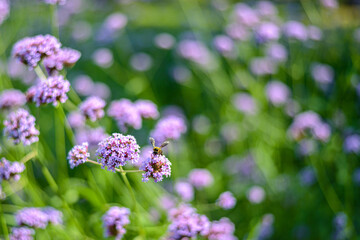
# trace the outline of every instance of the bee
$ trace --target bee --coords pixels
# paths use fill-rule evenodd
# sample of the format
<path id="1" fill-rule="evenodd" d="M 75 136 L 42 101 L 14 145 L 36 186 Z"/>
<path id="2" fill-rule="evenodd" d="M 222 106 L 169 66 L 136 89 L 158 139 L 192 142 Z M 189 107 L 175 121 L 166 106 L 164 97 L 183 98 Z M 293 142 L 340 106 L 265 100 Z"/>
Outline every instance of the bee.
<path id="1" fill-rule="evenodd" d="M 163 155 L 162 148 L 168 145 L 169 143 L 168 141 L 164 141 L 160 146 L 161 147 L 157 147 L 155 146 L 155 142 L 154 138 L 150 137 L 149 139 L 151 144 L 152 144 L 153 148 L 153 154 Z"/>

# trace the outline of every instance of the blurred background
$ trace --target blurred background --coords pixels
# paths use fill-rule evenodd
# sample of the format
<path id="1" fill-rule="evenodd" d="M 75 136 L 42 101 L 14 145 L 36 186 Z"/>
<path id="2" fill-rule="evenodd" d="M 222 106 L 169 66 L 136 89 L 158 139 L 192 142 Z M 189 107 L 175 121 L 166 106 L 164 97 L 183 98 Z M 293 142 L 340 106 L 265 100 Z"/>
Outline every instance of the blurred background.
<path id="1" fill-rule="evenodd" d="M 26 162 L 26 170 L 17 183 L 2 182 L 2 187 L 7 196 L 2 202 L 2 227 L 6 221 L 9 228 L 15 225 L 14 213 L 24 207 L 53 206 L 64 213 L 64 225 L 37 231 L 35 239 L 103 239 L 101 216 L 113 205 L 132 207 L 132 201 L 119 175 L 104 170 L 97 166 L 85 165 L 70 170 L 65 156 L 74 144 L 89 141 L 93 147 L 106 136 L 116 131 L 133 135 L 141 147 L 149 146 L 148 139 L 159 120 L 144 120 L 141 128 L 122 131 L 111 117 L 107 116 L 96 122 L 88 122 L 82 128 L 64 129 L 64 115 L 71 125 L 71 115 L 82 100 L 94 95 L 106 100 L 108 107 L 112 101 L 126 98 L 132 100 L 145 99 L 153 101 L 158 107 L 161 119 L 171 114 L 182 118 L 186 128 L 181 137 L 170 141 L 165 154 L 172 163 L 172 176 L 159 183 L 142 183 L 140 174 L 128 174 L 140 207 L 139 213 L 146 231 L 146 239 L 162 239 L 169 224 L 163 198 L 176 202 L 188 201 L 202 214 L 214 221 L 226 216 L 235 224 L 234 235 L 239 239 L 360 239 L 360 206 L 356 203 L 360 190 L 360 133 L 359 108 L 360 86 L 360 34 L 359 1 L 313 0 L 289 1 L 163 0 L 69 0 L 63 5 L 56 6 L 33 0 L 11 0 L 9 14 L 0 27 L 0 90 L 15 88 L 24 92 L 36 82 L 36 75 L 11 56 L 13 44 L 24 37 L 40 34 L 54 34 L 59 23 L 59 38 L 63 46 L 70 47 L 81 52 L 81 57 L 74 67 L 67 70 L 66 75 L 72 86 L 68 101 L 63 104 L 64 112 L 57 111 L 53 106 L 36 107 L 29 103 L 28 108 L 36 118 L 36 123 L 41 133 L 38 147 L 39 159 Z M 189 173 L 196 168 L 207 169 L 214 179 L 212 184 L 202 189 L 195 189 L 193 198 L 187 200 L 173 187 L 180 181 L 188 181 Z M 3 136 L 0 155 L 12 161 L 19 160 L 31 152 L 33 148 L 14 145 Z M 229 190 L 237 200 L 233 209 L 223 209 L 215 204 L 220 194 Z M 135 239 L 139 232 L 129 224 L 124 239 Z M 1 120 L 5 119 L 7 112 L 2 110 Z"/>

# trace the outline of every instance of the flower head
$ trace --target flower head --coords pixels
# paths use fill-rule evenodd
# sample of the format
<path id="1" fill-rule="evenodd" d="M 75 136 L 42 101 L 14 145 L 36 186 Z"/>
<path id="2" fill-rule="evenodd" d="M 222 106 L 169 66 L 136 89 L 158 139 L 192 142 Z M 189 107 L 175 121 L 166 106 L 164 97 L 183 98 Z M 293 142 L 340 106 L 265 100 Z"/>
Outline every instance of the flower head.
<path id="1" fill-rule="evenodd" d="M 38 35 L 33 37 L 27 37 L 19 41 L 14 45 L 12 54 L 16 58 L 23 63 L 31 68 L 35 68 L 41 60 L 45 57 L 51 56 L 55 54 L 60 50 L 61 44 L 54 36 L 48 35 Z"/>
<path id="2" fill-rule="evenodd" d="M 222 218 L 218 221 L 213 221 L 210 226 L 208 235 L 205 237 L 210 240 L 217 240 L 221 239 L 228 240 L 237 240 L 237 238 L 233 235 L 235 230 L 235 226 L 234 225 L 228 218 L 224 217 L 225 218 Z"/>
<path id="3" fill-rule="evenodd" d="M 35 106 L 39 106 L 43 104 L 47 104 L 51 103 L 55 106 L 57 106 L 58 102 L 65 103 L 68 98 L 66 94 L 70 89 L 70 84 L 68 80 L 64 79 L 64 77 L 60 75 L 58 76 L 54 76 L 50 77 L 45 81 L 40 82 L 33 91 L 34 91 L 34 96 L 33 94 L 32 101 L 37 105 Z M 28 97 L 32 95 L 28 94 Z"/>
<path id="4" fill-rule="evenodd" d="M 233 209 L 236 204 L 236 199 L 233 195 L 232 193 L 227 191 L 227 192 L 222 193 L 219 197 L 217 201 L 217 205 L 224 209 Z"/>
<path id="5" fill-rule="evenodd" d="M 69 125 L 73 128 L 80 128 L 85 126 L 85 117 L 79 112 L 72 112 L 68 114 L 67 118 Z"/>
<path id="6" fill-rule="evenodd" d="M 130 212 L 131 211 L 127 208 L 122 207 L 124 208 L 116 207 L 116 206 L 110 208 L 103 217 L 103 223 L 105 230 L 105 237 L 109 237 L 114 236 L 116 237 L 116 240 L 120 240 L 126 232 L 125 226 L 129 224 L 130 222 L 129 218 Z"/>
<path id="7" fill-rule="evenodd" d="M 334 78 L 334 71 L 332 67 L 328 65 L 319 63 L 313 63 L 311 67 L 311 74 L 315 81 L 321 84 L 329 84 L 333 82 Z"/>
<path id="8" fill-rule="evenodd" d="M 85 142 L 81 144 L 83 145 L 77 145 L 73 147 L 70 151 L 68 155 L 68 158 L 71 170 L 72 169 L 86 162 L 89 157 L 90 157 L 90 153 L 88 151 L 88 144 L 89 143 Z"/>
<path id="9" fill-rule="evenodd" d="M 98 97 L 93 96 L 86 99 L 80 106 L 80 110 L 84 116 L 94 122 L 95 121 L 102 118 L 104 115 L 104 110 L 103 110 L 106 104 L 104 100 Z"/>
<path id="10" fill-rule="evenodd" d="M 194 191 L 193 186 L 189 183 L 185 181 L 177 181 L 175 185 L 175 190 L 179 196 L 180 196 L 183 201 L 188 202 L 193 200 L 194 196 Z"/>
<path id="11" fill-rule="evenodd" d="M 171 162 L 163 155 L 158 154 L 154 154 L 152 153 L 142 164 L 140 168 L 140 170 L 145 171 L 145 173 L 143 173 L 143 182 L 145 182 L 149 181 L 149 178 L 153 178 L 155 182 L 159 182 L 162 181 L 164 176 L 168 178 L 171 174 Z"/>
<path id="12" fill-rule="evenodd" d="M 250 188 L 247 194 L 247 197 L 250 202 L 254 204 L 257 204 L 262 202 L 265 198 L 265 192 L 263 188 L 258 186 L 254 186 Z"/>
<path id="13" fill-rule="evenodd" d="M 18 181 L 20 178 L 20 173 L 22 173 L 25 169 L 25 167 L 23 163 L 19 162 L 11 162 L 4 158 L 3 157 L 0 161 L 0 182 L 3 180 L 8 180 L 12 179 L 16 181 Z"/>
<path id="14" fill-rule="evenodd" d="M 39 208 L 24 208 L 19 211 L 16 214 L 15 218 L 18 225 L 23 226 L 27 226 L 35 228 L 40 228 L 45 229 L 48 224 L 48 215 Z"/>
<path id="15" fill-rule="evenodd" d="M 9 89 L 1 92 L 0 99 L 0 109 L 8 109 L 23 106 L 26 102 L 26 98 L 24 94 L 21 91 L 13 89 Z"/>
<path id="16" fill-rule="evenodd" d="M 140 129 L 142 125 L 142 121 L 141 116 L 137 108 L 136 107 L 130 100 L 126 99 L 120 99 L 120 100 L 112 102 L 108 110 L 108 115 L 116 120 L 119 127 L 122 131 L 127 131 L 127 127 L 130 126 L 136 129 Z"/>
<path id="17" fill-rule="evenodd" d="M 48 219 L 48 223 L 50 223 L 54 225 L 61 225 L 63 222 L 62 217 L 63 219 L 63 215 L 62 212 L 55 209 L 51 207 L 45 207 L 47 208 L 43 208 L 42 211 L 43 212 L 47 215 Z"/>
<path id="18" fill-rule="evenodd" d="M 283 83 L 279 81 L 270 81 L 266 86 L 266 95 L 268 99 L 273 105 L 278 106 L 282 105 L 286 103 L 290 95 L 290 91 L 288 87 Z"/>
<path id="19" fill-rule="evenodd" d="M 34 239 L 33 236 L 35 233 L 34 229 L 29 228 L 25 227 L 20 227 L 16 228 L 12 228 L 12 232 L 10 236 L 10 240 L 32 240 Z"/>
<path id="20" fill-rule="evenodd" d="M 208 170 L 204 169 L 193 169 L 189 174 L 189 181 L 195 188 L 200 189 L 209 186 L 213 183 L 214 180 L 212 175 Z"/>
<path id="21" fill-rule="evenodd" d="M 0 24 L 2 24 L 4 20 L 8 17 L 10 10 L 10 8 L 8 0 L 0 0 Z"/>
<path id="22" fill-rule="evenodd" d="M 62 48 L 55 54 L 49 56 L 44 59 L 43 63 L 49 73 L 54 73 L 52 72 L 60 71 L 64 69 L 64 67 L 69 67 L 69 68 L 75 65 L 75 64 L 79 59 L 81 55 L 82 54 L 78 51 L 70 48 Z"/>
<path id="23" fill-rule="evenodd" d="M 100 142 L 109 136 L 102 127 L 97 127 L 99 128 L 89 128 L 81 129 L 77 131 L 75 136 L 76 140 L 77 143 L 80 144 L 84 142 L 88 142 L 88 148 L 91 150 L 96 149 L 99 143 Z"/>
<path id="24" fill-rule="evenodd" d="M 7 118 L 4 122 L 5 127 L 4 130 L 4 134 L 8 136 L 8 138 L 13 138 L 14 144 L 18 144 L 21 142 L 25 145 L 29 145 L 40 140 L 38 139 L 39 131 L 35 127 L 35 117 L 31 115 L 24 109 L 21 108 L 14 112 L 11 112 Z"/>
<path id="25" fill-rule="evenodd" d="M 173 115 L 169 115 L 159 120 L 155 127 L 155 128 L 151 133 L 150 135 L 154 137 L 157 142 L 162 142 L 168 139 L 171 139 L 176 140 L 180 138 L 182 134 L 186 132 L 187 131 L 187 127 L 183 118 Z"/>
<path id="26" fill-rule="evenodd" d="M 346 137 L 346 138 L 344 142 L 344 150 L 348 153 L 356 153 L 356 154 L 360 153 L 360 135 L 356 134 L 352 134 L 352 135 Z"/>
<path id="27" fill-rule="evenodd" d="M 120 166 L 124 166 L 129 161 L 133 163 L 138 161 L 139 159 L 140 148 L 136 141 L 134 137 L 130 135 L 125 136 L 121 134 L 117 133 L 113 133 L 111 136 L 99 143 L 99 147 L 96 152 L 97 157 L 98 155 L 98 160 L 102 165 L 103 168 L 107 167 L 107 170 L 115 172 L 115 168 Z"/>
<path id="28" fill-rule="evenodd" d="M 138 100 L 134 103 L 135 105 L 135 107 L 138 111 L 142 118 L 147 118 L 156 119 L 159 117 L 159 113 L 156 105 L 152 102 L 148 100 Z"/>

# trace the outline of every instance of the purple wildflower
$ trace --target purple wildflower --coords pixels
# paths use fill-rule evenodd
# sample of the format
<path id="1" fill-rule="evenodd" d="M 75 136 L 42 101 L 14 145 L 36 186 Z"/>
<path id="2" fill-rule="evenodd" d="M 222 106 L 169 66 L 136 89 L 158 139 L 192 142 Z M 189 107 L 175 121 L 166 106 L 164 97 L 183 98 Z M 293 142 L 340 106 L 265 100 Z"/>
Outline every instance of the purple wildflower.
<path id="1" fill-rule="evenodd" d="M 85 117 L 79 112 L 72 112 L 68 114 L 67 118 L 69 125 L 73 128 L 80 128 L 85 126 Z"/>
<path id="2" fill-rule="evenodd" d="M 106 104 L 104 100 L 98 97 L 93 96 L 88 98 L 82 103 L 79 105 L 80 110 L 84 116 L 94 122 L 95 121 L 102 118 L 104 115 L 104 108 Z"/>
<path id="3" fill-rule="evenodd" d="M 261 223 L 258 236 L 258 240 L 262 240 L 269 239 L 273 233 L 274 231 L 273 223 L 274 221 L 274 216 L 271 214 L 265 214 L 262 219 L 262 223 Z"/>
<path id="4" fill-rule="evenodd" d="M 95 89 L 94 83 L 90 77 L 86 75 L 80 75 L 76 77 L 74 81 L 74 88 L 80 95 L 84 96 L 88 96 L 92 94 L 93 89 Z"/>
<path id="5" fill-rule="evenodd" d="M 29 145 L 39 140 L 38 136 L 39 132 L 35 127 L 35 117 L 29 114 L 29 112 L 21 108 L 16 111 L 9 114 L 8 118 L 4 122 L 5 127 L 4 130 L 4 134 L 8 136 L 8 138 L 13 138 L 14 144 L 18 144 L 21 142 L 25 145 Z"/>
<path id="6" fill-rule="evenodd" d="M 95 51 L 92 56 L 94 63 L 100 67 L 105 68 L 109 68 L 113 63 L 113 55 L 111 51 L 110 50 L 105 48 L 102 48 Z"/>
<path id="7" fill-rule="evenodd" d="M 47 215 L 48 221 L 49 224 L 58 225 L 64 224 L 63 223 L 63 219 L 62 221 L 63 216 L 62 212 L 55 209 L 51 207 L 45 207 L 47 208 L 43 208 L 42 211 L 43 212 Z"/>
<path id="8" fill-rule="evenodd" d="M 255 30 L 255 37 L 258 43 L 264 43 L 270 41 L 275 41 L 279 39 L 281 34 L 280 28 L 274 23 L 272 22 L 263 22 L 265 23 L 261 23 Z"/>
<path id="9" fill-rule="evenodd" d="M 277 63 L 272 60 L 271 58 L 265 57 L 259 57 L 252 59 L 250 63 L 250 69 L 253 74 L 257 76 L 261 76 L 268 75 L 276 73 L 277 69 Z"/>
<path id="10" fill-rule="evenodd" d="M 127 208 L 122 207 L 122 208 L 118 207 L 114 206 L 116 207 L 111 207 L 105 214 L 102 219 L 103 219 L 103 223 L 105 230 L 105 237 L 115 237 L 116 240 L 120 240 L 126 232 L 125 226 L 129 224 L 130 222 L 129 216 L 131 211 Z"/>
<path id="11" fill-rule="evenodd" d="M 360 153 L 360 135 L 356 134 L 352 134 L 352 135 L 346 137 L 346 138 L 344 142 L 344 150 L 348 153 L 356 153 L 356 154 Z"/>
<path id="12" fill-rule="evenodd" d="M 228 57 L 233 57 L 235 48 L 233 40 L 229 37 L 225 35 L 219 35 L 214 38 L 213 43 L 215 47 L 223 56 Z"/>
<path id="13" fill-rule="evenodd" d="M 113 31 L 118 31 L 124 28 L 126 25 L 128 21 L 127 17 L 124 14 L 120 13 L 113 13 L 107 17 L 104 23 L 105 28 L 110 31 L 115 32 Z"/>
<path id="14" fill-rule="evenodd" d="M 73 147 L 70 151 L 68 155 L 68 158 L 71 170 L 72 169 L 86 162 L 90 155 L 88 151 L 88 143 L 86 142 L 79 145 L 77 145 Z"/>
<path id="15" fill-rule="evenodd" d="M 266 86 L 266 95 L 268 99 L 273 105 L 278 106 L 285 104 L 288 100 L 290 95 L 290 91 L 288 87 L 283 83 L 279 81 L 270 81 Z"/>
<path id="16" fill-rule="evenodd" d="M 144 182 L 148 182 L 149 178 L 153 178 L 154 182 L 158 182 L 162 181 L 164 176 L 168 178 L 171 174 L 171 163 L 164 155 L 156 154 L 151 154 L 142 164 L 141 168 L 139 169 L 146 172 L 141 176 L 143 177 L 142 181 Z"/>
<path id="17" fill-rule="evenodd" d="M 36 232 L 32 229 L 25 227 L 21 227 L 17 228 L 12 228 L 12 232 L 10 236 L 10 240 L 32 240 L 34 239 L 33 236 L 35 233 Z"/>
<path id="18" fill-rule="evenodd" d="M 276 43 L 274 43 L 268 46 L 266 51 L 267 57 L 271 58 L 271 59 L 276 61 L 277 62 L 282 62 L 286 61 L 288 54 L 286 49 L 283 45 Z"/>
<path id="19" fill-rule="evenodd" d="M 227 192 L 222 193 L 219 197 L 217 201 L 217 205 L 226 210 L 234 208 L 234 207 L 236 204 L 236 199 L 231 192 L 227 191 Z"/>
<path id="20" fill-rule="evenodd" d="M 309 156 L 316 152 L 316 142 L 312 139 L 304 139 L 300 141 L 298 147 L 298 151 L 301 156 Z"/>
<path id="21" fill-rule="evenodd" d="M 184 58 L 194 62 L 200 65 L 205 66 L 211 64 L 212 58 L 209 51 L 205 45 L 201 42 L 196 40 L 183 40 L 179 43 L 178 48 L 178 52 L 180 56 Z"/>
<path id="22" fill-rule="evenodd" d="M 8 0 L 0 0 L 0 25 L 2 24 L 4 20 L 8 17 L 10 10 L 10 8 Z"/>
<path id="23" fill-rule="evenodd" d="M 296 39 L 300 41 L 306 41 L 308 38 L 308 33 L 307 28 L 300 22 L 294 21 L 290 21 L 284 24 L 283 30 L 286 37 L 293 39 Z"/>
<path id="24" fill-rule="evenodd" d="M 35 68 L 42 59 L 49 56 L 56 54 L 60 50 L 61 44 L 54 36 L 48 35 L 38 35 L 33 37 L 27 37 L 19 41 L 14 45 L 12 54 L 16 58 L 23 63 L 29 66 L 29 68 Z"/>
<path id="25" fill-rule="evenodd" d="M 315 26 L 309 26 L 308 29 L 308 33 L 309 39 L 317 41 L 319 41 L 323 38 L 323 34 L 321 29 L 319 27 Z"/>
<path id="26" fill-rule="evenodd" d="M 236 40 L 244 41 L 249 39 L 250 35 L 250 34 L 246 27 L 240 24 L 232 23 L 226 27 L 226 33 L 232 38 Z"/>
<path id="27" fill-rule="evenodd" d="M 113 133 L 111 136 L 99 143 L 99 147 L 96 152 L 97 157 L 98 155 L 98 160 L 102 165 L 103 168 L 107 167 L 107 170 L 115 172 L 115 168 L 120 167 L 118 166 L 123 166 L 129 161 L 133 163 L 138 161 L 139 159 L 140 148 L 136 141 L 134 137 L 130 135 L 125 136 L 121 134 L 117 133 Z"/>
<path id="28" fill-rule="evenodd" d="M 25 169 L 25 167 L 23 163 L 19 162 L 11 162 L 4 158 L 3 157 L 0 161 L 0 182 L 4 180 L 11 180 L 18 181 L 20 178 L 20 173 L 22 173 Z"/>
<path id="29" fill-rule="evenodd" d="M 236 19 L 239 23 L 249 27 L 252 27 L 258 24 L 260 20 L 258 15 L 257 12 L 246 4 L 244 3 L 238 3 L 237 5 L 236 3 L 235 9 Z"/>
<path id="30" fill-rule="evenodd" d="M 254 204 L 258 204 L 262 202 L 265 198 L 265 192 L 263 188 L 258 186 L 254 186 L 250 188 L 247 194 L 247 197 L 250 202 Z"/>
<path id="31" fill-rule="evenodd" d="M 189 183 L 185 181 L 179 181 L 175 183 L 175 190 L 179 196 L 180 196 L 183 201 L 188 202 L 193 200 L 194 198 L 194 193 L 193 186 Z"/>
<path id="32" fill-rule="evenodd" d="M 169 235 L 166 239 L 170 240 L 187 239 L 195 238 L 198 236 L 206 236 L 209 231 L 210 223 L 206 216 L 198 214 L 195 209 L 185 204 L 181 204 L 177 209 L 171 209 L 169 213 L 169 217 L 172 222 L 169 226 L 168 231 Z"/>
<path id="33" fill-rule="evenodd" d="M 45 0 L 43 1 L 47 4 L 56 5 L 56 4 L 60 5 L 64 5 L 66 2 L 66 0 Z"/>
<path id="34" fill-rule="evenodd" d="M 239 94 L 235 94 L 233 98 L 233 105 L 234 105 L 236 109 L 245 114 L 252 115 L 256 114 L 257 112 L 257 104 L 250 94 L 244 93 L 237 93 Z"/>
<path id="35" fill-rule="evenodd" d="M 75 135 L 76 141 L 79 145 L 80 144 L 84 142 L 88 142 L 89 146 L 88 145 L 89 149 L 93 149 L 97 147 L 99 142 L 101 142 L 101 141 L 109 136 L 102 127 L 100 127 L 92 129 L 88 128 L 82 129 L 76 132 L 76 137 Z"/>
<path id="36" fill-rule="evenodd" d="M 156 105 L 152 102 L 148 100 L 138 100 L 134 103 L 136 108 L 141 116 L 141 117 L 146 118 L 156 119 L 159 117 L 159 113 Z"/>
<path id="37" fill-rule="evenodd" d="M 209 232 L 206 237 L 208 238 L 206 239 L 213 240 L 237 240 L 237 238 L 233 235 L 235 230 L 235 226 L 234 225 L 228 218 L 224 217 L 225 218 L 221 218 L 219 221 L 215 221 L 211 222 L 210 229 L 209 227 Z"/>
<path id="38" fill-rule="evenodd" d="M 111 94 L 109 87 L 104 83 L 100 82 L 95 82 L 92 90 L 91 95 L 99 97 L 103 99 L 108 99 Z"/>
<path id="39" fill-rule="evenodd" d="M 43 63 L 49 73 L 53 73 L 55 71 L 60 71 L 64 69 L 64 67 L 68 67 L 69 68 L 75 65 L 75 64 L 79 59 L 81 55 L 82 54 L 78 51 L 70 48 L 65 48 L 61 49 L 55 54 L 49 56 L 44 59 Z"/>
<path id="40" fill-rule="evenodd" d="M 320 2 L 322 5 L 323 6 L 326 8 L 331 9 L 336 9 L 338 8 L 338 4 L 337 0 L 320 0 Z"/>
<path id="41" fill-rule="evenodd" d="M 304 186 L 311 186 L 316 180 L 316 174 L 313 168 L 311 167 L 305 167 L 300 171 L 298 176 L 300 180 L 300 183 Z"/>
<path id="42" fill-rule="evenodd" d="M 55 106 L 57 106 L 58 102 L 65 103 L 68 98 L 66 94 L 70 89 L 70 84 L 68 80 L 64 79 L 60 74 L 59 76 L 54 76 L 48 77 L 47 81 L 41 81 L 37 86 L 33 87 L 28 90 L 27 95 L 28 99 L 35 103 L 37 107 L 43 104 L 47 104 L 51 103 Z"/>
<path id="43" fill-rule="evenodd" d="M 48 215 L 39 208 L 24 208 L 17 212 L 15 218 L 18 225 L 23 226 L 27 226 L 35 228 L 40 228 L 45 229 L 48 224 L 49 218 L 48 220 Z"/>
<path id="44" fill-rule="evenodd" d="M 277 10 L 276 6 L 271 2 L 269 1 L 258 1 L 256 5 L 256 10 L 258 14 L 264 17 L 269 17 L 276 16 L 278 11 Z"/>
<path id="45" fill-rule="evenodd" d="M 338 213 L 337 213 L 333 220 L 333 228 L 334 226 L 333 238 L 331 239 L 338 240 L 346 239 L 346 235 L 347 235 L 346 231 L 346 227 L 348 219 L 346 214 L 344 212 L 340 212 Z"/>
<path id="46" fill-rule="evenodd" d="M 331 66 L 325 64 L 317 63 L 313 63 L 311 67 L 311 74 L 315 81 L 321 84 L 329 84 L 333 82 L 334 78 L 334 71 Z"/>
<path id="47" fill-rule="evenodd" d="M 136 107 L 130 100 L 126 99 L 119 99 L 121 100 L 111 102 L 110 106 L 108 109 L 108 115 L 116 120 L 119 127 L 123 132 L 127 131 L 127 127 L 130 126 L 136 129 L 140 129 L 142 125 L 142 121 L 141 116 L 137 108 Z"/>
<path id="48" fill-rule="evenodd" d="M 158 142 L 162 142 L 168 139 L 176 140 L 180 138 L 182 134 L 186 132 L 187 131 L 187 127 L 183 119 L 183 118 L 172 115 L 163 118 L 159 120 L 155 127 L 155 128 L 151 133 L 150 135 L 154 137 L 154 139 Z"/>
<path id="49" fill-rule="evenodd" d="M 171 35 L 167 33 L 162 33 L 160 34 L 159 34 L 154 38 L 154 42 L 157 47 L 164 49 L 169 49 L 173 47 L 175 43 L 176 39 Z"/>
<path id="50" fill-rule="evenodd" d="M 153 61 L 150 55 L 149 55 L 145 53 L 137 53 L 130 57 L 130 64 L 133 69 L 141 72 L 149 70 L 152 67 Z"/>
<path id="51" fill-rule="evenodd" d="M 26 98 L 24 94 L 21 91 L 13 89 L 9 89 L 1 92 L 0 99 L 0 109 L 7 109 L 14 108 L 22 106 L 26 103 Z"/>
<path id="52" fill-rule="evenodd" d="M 210 186 L 213 182 L 214 180 L 212 174 L 206 169 L 193 169 L 189 174 L 189 181 L 195 188 L 200 189 Z"/>

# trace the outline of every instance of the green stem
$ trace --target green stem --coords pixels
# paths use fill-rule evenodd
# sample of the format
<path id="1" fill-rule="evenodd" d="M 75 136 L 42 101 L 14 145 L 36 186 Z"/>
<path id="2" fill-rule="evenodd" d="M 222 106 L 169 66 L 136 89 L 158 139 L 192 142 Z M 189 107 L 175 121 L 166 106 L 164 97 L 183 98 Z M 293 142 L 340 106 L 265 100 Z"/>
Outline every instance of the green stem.
<path id="1" fill-rule="evenodd" d="M 61 163 L 61 168 L 60 166 L 62 177 L 67 177 L 68 173 L 67 174 L 66 151 L 65 147 L 66 141 L 65 143 L 64 119 L 62 115 L 62 107 L 59 102 L 58 106 L 55 110 L 54 118 L 55 128 L 55 139 L 56 153 L 57 161 Z"/>
<path id="2" fill-rule="evenodd" d="M 51 6 L 51 10 L 52 14 L 51 14 L 52 19 L 51 23 L 52 21 L 52 33 L 55 37 L 59 39 L 59 29 L 58 18 L 57 5 L 55 4 Z"/>
<path id="3" fill-rule="evenodd" d="M 137 222 L 139 227 L 139 233 L 145 240 L 145 232 L 143 227 L 142 224 L 139 211 L 138 209 L 137 202 L 135 195 L 131 186 L 126 175 L 126 173 L 122 168 L 120 165 L 121 175 L 122 177 L 124 182 L 127 187 L 129 191 L 134 204 L 133 208 L 136 215 Z"/>
<path id="4" fill-rule="evenodd" d="M 127 173 L 135 173 L 144 172 L 141 170 L 123 170 L 122 168 L 120 169 L 115 168 L 115 172 L 116 171 L 120 173 L 126 174 Z M 102 164 L 93 160 L 87 159 L 87 162 L 97 165 L 102 166 Z"/>
<path id="5" fill-rule="evenodd" d="M 47 77 L 46 76 L 42 70 L 40 66 L 41 65 L 37 65 L 34 69 L 35 72 L 40 79 L 42 81 L 46 81 Z"/>
<path id="6" fill-rule="evenodd" d="M 9 240 L 9 235 L 7 226 L 5 217 L 3 212 L 2 201 L 0 204 L 0 213 L 2 225 L 3 233 L 6 240 Z"/>
<path id="7" fill-rule="evenodd" d="M 37 152 L 35 151 L 33 151 L 29 153 L 23 157 L 20 161 L 21 162 L 25 164 L 26 162 L 37 156 Z"/>

